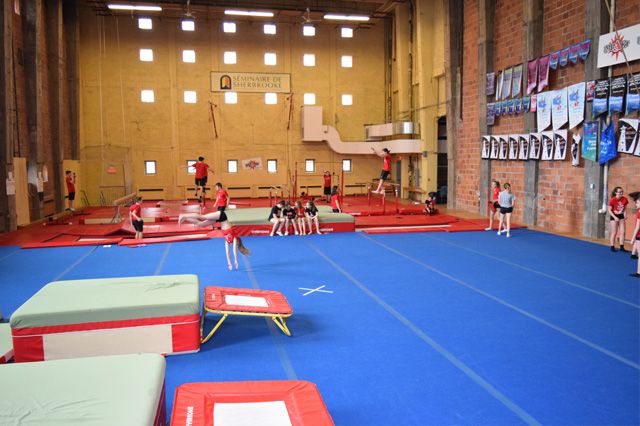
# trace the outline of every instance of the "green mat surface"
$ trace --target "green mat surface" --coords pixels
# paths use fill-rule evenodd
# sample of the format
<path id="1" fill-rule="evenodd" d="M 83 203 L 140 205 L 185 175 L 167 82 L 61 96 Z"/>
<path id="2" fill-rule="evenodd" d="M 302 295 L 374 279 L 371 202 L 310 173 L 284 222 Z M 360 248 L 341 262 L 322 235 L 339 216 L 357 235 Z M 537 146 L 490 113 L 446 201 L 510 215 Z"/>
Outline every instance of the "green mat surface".
<path id="1" fill-rule="evenodd" d="M 229 209 L 225 211 L 230 222 L 234 225 L 266 225 L 270 224 L 268 218 L 271 209 L 267 207 L 265 208 L 253 208 Z M 329 206 L 318 206 L 319 218 L 320 222 L 355 222 L 355 219 L 352 215 L 344 213 L 333 213 Z"/>

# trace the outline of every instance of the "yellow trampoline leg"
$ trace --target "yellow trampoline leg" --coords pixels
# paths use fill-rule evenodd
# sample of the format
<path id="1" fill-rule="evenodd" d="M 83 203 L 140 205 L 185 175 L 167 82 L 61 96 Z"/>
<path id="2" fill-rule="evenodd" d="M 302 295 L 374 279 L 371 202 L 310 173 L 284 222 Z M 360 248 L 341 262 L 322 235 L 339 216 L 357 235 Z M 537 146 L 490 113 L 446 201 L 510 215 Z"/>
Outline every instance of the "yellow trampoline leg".
<path id="1" fill-rule="evenodd" d="M 215 326 L 209 333 L 208 335 L 201 340 L 201 343 L 206 343 L 213 335 L 221 325 L 226 319 L 228 315 L 229 314 L 223 314 L 223 315 L 219 320 Z M 202 322 L 204 322 L 204 314 L 203 317 Z"/>
<path id="2" fill-rule="evenodd" d="M 274 315 L 274 316 L 271 317 L 274 323 L 280 328 L 282 332 L 288 336 L 291 336 L 291 333 L 288 328 L 284 317 Z"/>

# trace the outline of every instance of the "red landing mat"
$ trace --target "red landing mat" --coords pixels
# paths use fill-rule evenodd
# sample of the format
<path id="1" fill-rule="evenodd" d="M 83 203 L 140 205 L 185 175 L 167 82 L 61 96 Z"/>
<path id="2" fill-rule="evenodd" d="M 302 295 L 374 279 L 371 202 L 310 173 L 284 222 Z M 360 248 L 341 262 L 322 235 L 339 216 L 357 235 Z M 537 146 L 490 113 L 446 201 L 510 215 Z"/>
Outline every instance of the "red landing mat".
<path id="1" fill-rule="evenodd" d="M 174 236 L 184 234 L 197 234 L 195 233 L 205 234 L 214 229 L 210 226 L 206 227 L 198 227 L 192 224 L 183 223 L 182 225 L 179 225 L 175 222 L 159 222 L 161 223 L 144 224 L 144 236 L 163 237 Z M 121 228 L 121 230 L 130 234 L 136 234 L 130 222 L 126 222 Z"/>
<path id="2" fill-rule="evenodd" d="M 113 238 L 95 239 L 80 240 L 70 241 L 53 241 L 37 243 L 26 243 L 21 246 L 22 249 L 45 248 L 80 246 L 107 245 L 116 244 L 122 242 L 122 237 L 111 237 Z"/>
<path id="3" fill-rule="evenodd" d="M 364 216 L 356 217 L 356 227 L 360 228 L 390 226 L 409 226 L 432 225 L 438 225 L 451 224 L 457 222 L 459 219 L 453 216 L 447 215 L 436 215 L 432 216 L 422 215 L 394 215 L 392 216 Z"/>
<path id="4" fill-rule="evenodd" d="M 412 227 L 408 228 L 402 227 L 375 228 L 368 229 L 364 229 L 362 232 L 366 234 L 384 234 L 407 233 L 414 233 L 437 232 L 446 232 L 450 230 L 450 227 L 442 226 L 434 226 L 432 227 Z"/>
<path id="5" fill-rule="evenodd" d="M 425 205 L 423 204 L 416 204 L 418 205 L 399 206 L 398 213 L 402 215 L 425 215 L 424 210 Z M 439 212 L 436 208 L 435 212 L 436 216 Z"/>
<path id="6" fill-rule="evenodd" d="M 105 236 L 117 233 L 121 230 L 122 226 L 121 224 L 107 224 L 103 225 L 89 225 L 73 226 L 63 232 L 71 235 L 84 236 Z"/>
<path id="7" fill-rule="evenodd" d="M 178 235 L 166 237 L 156 237 L 140 239 L 124 239 L 117 244 L 120 246 L 137 246 L 143 244 L 169 243 L 173 242 L 194 241 L 210 239 L 210 236 L 206 234 L 192 234 Z"/>

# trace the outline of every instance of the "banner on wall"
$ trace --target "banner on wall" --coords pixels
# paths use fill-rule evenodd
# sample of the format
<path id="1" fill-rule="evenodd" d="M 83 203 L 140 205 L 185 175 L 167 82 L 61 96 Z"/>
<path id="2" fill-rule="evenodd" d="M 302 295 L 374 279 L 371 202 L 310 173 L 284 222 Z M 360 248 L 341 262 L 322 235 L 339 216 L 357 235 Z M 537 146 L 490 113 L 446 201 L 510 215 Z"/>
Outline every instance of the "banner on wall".
<path id="1" fill-rule="evenodd" d="M 512 76 L 512 68 L 508 68 L 504 70 L 503 75 L 503 88 L 502 99 L 507 99 L 511 96 Z"/>
<path id="2" fill-rule="evenodd" d="M 542 92 L 537 95 L 537 127 L 538 131 L 543 131 L 547 129 L 551 123 L 551 96 L 552 92 Z"/>
<path id="3" fill-rule="evenodd" d="M 582 156 L 586 159 L 592 161 L 596 161 L 597 152 L 598 130 L 598 121 L 585 121 L 583 128 L 583 143 Z"/>
<path id="4" fill-rule="evenodd" d="M 517 160 L 519 151 L 518 146 L 518 135 L 510 135 L 508 136 L 509 144 L 509 159 L 512 160 Z"/>
<path id="5" fill-rule="evenodd" d="M 530 136 L 530 144 L 529 159 L 536 159 L 536 160 L 540 158 L 541 148 L 541 134 L 539 133 L 531 133 Z"/>
<path id="6" fill-rule="evenodd" d="M 524 113 L 529 112 L 530 108 L 530 104 L 531 98 L 528 96 L 526 96 L 522 98 L 522 109 Z"/>
<path id="7" fill-rule="evenodd" d="M 502 98 L 503 77 L 503 74 L 501 70 L 498 74 L 496 81 L 495 100 L 497 101 L 496 104 L 499 105 L 499 102 Z"/>
<path id="8" fill-rule="evenodd" d="M 567 66 L 569 57 L 570 48 L 569 47 L 565 48 L 564 48 L 560 51 L 559 62 L 560 67 L 564 67 Z"/>
<path id="9" fill-rule="evenodd" d="M 558 130 L 567 123 L 568 119 L 567 89 L 566 87 L 552 92 L 552 114 L 553 130 Z"/>
<path id="10" fill-rule="evenodd" d="M 495 72 L 490 72 L 492 73 L 487 73 L 486 78 L 486 96 L 490 96 L 495 94 Z"/>
<path id="11" fill-rule="evenodd" d="M 499 153 L 499 141 L 497 137 L 495 136 L 490 136 L 491 145 L 491 149 L 490 158 L 493 159 L 498 159 Z"/>
<path id="12" fill-rule="evenodd" d="M 488 136 L 482 136 L 481 139 L 481 158 L 484 159 L 490 159 L 491 149 L 490 137 Z"/>
<path id="13" fill-rule="evenodd" d="M 507 115 L 508 111 L 508 102 L 507 100 L 503 100 L 502 102 L 501 100 L 501 114 L 502 116 Z"/>
<path id="14" fill-rule="evenodd" d="M 591 42 L 591 38 L 588 39 L 580 43 L 579 50 L 579 56 L 582 61 L 585 63 L 590 51 Z"/>
<path id="15" fill-rule="evenodd" d="M 532 60 L 528 61 L 528 70 L 527 83 L 526 94 L 529 95 L 535 91 L 537 85 L 538 77 L 538 63 L 539 59 L 537 58 Z"/>
<path id="16" fill-rule="evenodd" d="M 568 131 L 565 129 L 554 131 L 554 160 L 565 160 L 568 146 L 567 132 Z"/>
<path id="17" fill-rule="evenodd" d="M 626 114 L 629 114 L 636 111 L 640 110 L 640 73 L 632 75 L 628 80 L 627 85 Z"/>
<path id="18" fill-rule="evenodd" d="M 531 97 L 530 106 L 530 112 L 536 112 L 537 110 L 537 94 L 533 94 Z"/>
<path id="19" fill-rule="evenodd" d="M 632 154 L 635 152 L 639 137 L 638 134 L 640 120 L 636 119 L 621 118 L 618 123 L 619 129 L 618 145 L 617 150 L 623 153 Z"/>
<path id="20" fill-rule="evenodd" d="M 579 53 L 580 47 L 580 43 L 579 43 L 572 45 L 569 49 L 569 61 L 573 64 L 577 64 L 578 60 Z"/>
<path id="21" fill-rule="evenodd" d="M 579 148 L 581 138 L 579 134 L 575 133 L 572 133 L 571 156 L 572 162 L 572 166 L 577 167 L 580 165 L 580 146 Z"/>
<path id="22" fill-rule="evenodd" d="M 291 74 L 277 73 L 250 73 L 222 72 L 210 71 L 210 88 L 211 92 L 224 92 L 228 91 L 262 93 L 266 92 L 287 93 L 291 93 Z"/>
<path id="23" fill-rule="evenodd" d="M 504 160 L 508 159 L 508 140 L 506 135 L 499 135 L 498 137 L 500 144 L 499 159 Z"/>
<path id="24" fill-rule="evenodd" d="M 537 89 L 539 93 L 545 89 L 548 85 L 549 75 L 549 55 L 539 58 L 538 67 L 538 87 Z"/>
<path id="25" fill-rule="evenodd" d="M 601 68 L 626 62 L 625 61 L 625 54 L 627 61 L 632 62 L 640 58 L 640 24 L 628 27 L 599 36 L 598 49 L 597 67 Z"/>
<path id="26" fill-rule="evenodd" d="M 599 156 L 599 163 L 602 165 L 613 159 L 617 157 L 617 149 L 614 131 L 614 123 L 612 119 L 607 126 L 603 129 L 601 136 Z"/>
<path id="27" fill-rule="evenodd" d="M 509 99 L 508 101 L 507 99 L 507 107 L 508 113 L 509 115 L 513 115 L 514 111 L 514 101 L 513 99 Z"/>
<path id="28" fill-rule="evenodd" d="M 607 111 L 609 91 L 609 80 L 607 79 L 596 80 L 594 91 L 594 95 L 592 113 L 592 118 L 595 118 Z"/>
<path id="29" fill-rule="evenodd" d="M 522 99 L 520 98 L 516 98 L 518 99 L 514 99 L 514 110 L 515 114 L 520 114 L 522 111 Z"/>
<path id="30" fill-rule="evenodd" d="M 512 79 L 513 83 L 512 96 L 515 98 L 519 96 L 521 92 L 522 82 L 523 65 L 520 64 L 513 68 L 513 74 Z"/>
<path id="31" fill-rule="evenodd" d="M 591 80 L 586 82 L 586 101 L 593 101 L 595 94 L 595 84 L 596 84 L 595 80 Z"/>
<path id="32" fill-rule="evenodd" d="M 541 160 L 552 160 L 553 156 L 554 148 L 553 131 L 546 131 L 541 133 L 541 148 L 542 146 Z"/>
<path id="33" fill-rule="evenodd" d="M 549 68 L 553 70 L 556 70 L 558 66 L 559 60 L 560 50 L 552 52 L 549 56 Z"/>
<path id="34" fill-rule="evenodd" d="M 569 124 L 569 128 L 572 129 L 579 125 L 584 120 L 585 98 L 585 93 L 586 87 L 585 82 L 581 82 L 568 87 L 568 102 Z"/>
<path id="35" fill-rule="evenodd" d="M 610 84 L 609 107 L 609 114 L 611 115 L 623 112 L 623 106 L 624 98 L 627 87 L 627 80 L 625 76 L 612 77 Z"/>
<path id="36" fill-rule="evenodd" d="M 261 170 L 262 168 L 262 161 L 260 157 L 259 157 L 247 159 L 242 160 L 243 171 L 244 170 Z"/>
<path id="37" fill-rule="evenodd" d="M 518 159 L 523 160 L 527 160 L 529 157 L 529 134 L 520 134 L 518 136 L 519 148 Z"/>
<path id="38" fill-rule="evenodd" d="M 495 104 L 493 103 L 489 103 L 490 104 L 487 104 L 486 119 L 486 123 L 489 127 L 495 124 Z"/>

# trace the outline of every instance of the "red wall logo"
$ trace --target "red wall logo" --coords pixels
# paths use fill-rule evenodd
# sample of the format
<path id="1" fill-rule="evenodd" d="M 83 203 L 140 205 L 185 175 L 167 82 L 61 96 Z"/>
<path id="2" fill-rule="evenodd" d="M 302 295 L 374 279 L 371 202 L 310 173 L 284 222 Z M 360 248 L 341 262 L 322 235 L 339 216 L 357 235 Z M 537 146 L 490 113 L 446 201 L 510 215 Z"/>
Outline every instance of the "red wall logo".
<path id="1" fill-rule="evenodd" d="M 609 43 L 604 46 L 604 53 L 606 54 L 608 53 L 617 60 L 620 54 L 623 53 L 623 50 L 629 47 L 630 43 L 629 40 L 625 40 L 623 35 L 616 33 Z"/>

